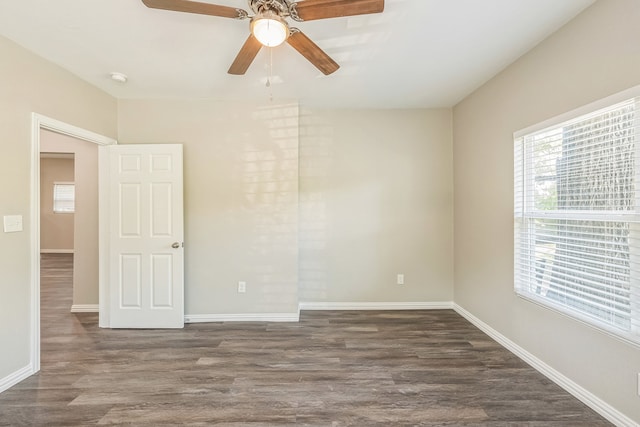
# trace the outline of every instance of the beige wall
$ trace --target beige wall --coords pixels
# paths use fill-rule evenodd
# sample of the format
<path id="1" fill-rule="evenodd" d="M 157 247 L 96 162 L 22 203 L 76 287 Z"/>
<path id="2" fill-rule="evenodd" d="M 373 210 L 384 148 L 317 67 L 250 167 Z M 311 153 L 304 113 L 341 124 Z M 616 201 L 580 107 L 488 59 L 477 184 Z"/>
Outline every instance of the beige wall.
<path id="1" fill-rule="evenodd" d="M 54 183 L 61 182 L 74 182 L 74 158 L 41 158 L 40 163 L 40 242 L 41 252 L 54 251 L 72 251 L 74 247 L 74 213 L 53 213 L 53 191 Z"/>
<path id="2" fill-rule="evenodd" d="M 633 0 L 607 0 L 597 2 L 578 17 L 456 106 L 454 112 L 455 262 L 455 301 L 502 334 L 636 421 L 640 423 L 640 398 L 637 394 L 637 375 L 640 370 L 640 348 L 625 344 L 596 330 L 516 297 L 513 287 L 513 132 L 590 102 L 640 84 L 640 2 Z"/>
<path id="3" fill-rule="evenodd" d="M 184 144 L 185 196 L 185 313 L 194 315 L 297 312 L 298 302 L 420 302 L 451 301 L 453 296 L 452 229 L 453 212 L 451 110 L 308 110 L 299 114 L 296 104 L 263 106 L 205 101 L 119 100 L 119 143 L 159 143 L 176 142 Z M 247 281 L 247 294 L 238 294 L 236 288 L 239 280 Z M 405 286 L 396 285 L 396 273 L 405 273 Z M 298 209 L 298 179 L 301 202 Z"/>
<path id="4" fill-rule="evenodd" d="M 25 231 L 16 233 L 0 233 L 0 348 L 11 351 L 0 351 L 0 380 L 29 364 L 29 334 L 31 321 L 30 310 L 31 273 L 30 264 L 30 233 L 31 161 L 31 113 L 36 112 L 97 133 L 113 137 L 116 133 L 116 103 L 114 99 L 49 62 L 36 56 L 4 38 L 0 37 L 0 113 L 0 169 L 3 175 L 12 179 L 0 181 L 0 215 L 23 215 Z"/>
<path id="5" fill-rule="evenodd" d="M 75 183 L 76 199 L 73 240 L 74 256 L 73 287 L 73 305 L 98 304 L 98 160 L 98 145 L 96 144 L 46 130 L 41 130 L 41 151 L 55 153 L 74 153 L 75 169 L 72 179 Z"/>
<path id="6" fill-rule="evenodd" d="M 436 302 L 453 300 L 453 210 L 451 113 L 450 109 L 436 110 L 306 110 L 301 114 L 300 135 L 300 300 L 304 302 Z M 400 273 L 405 275 L 405 285 L 397 285 L 395 276 Z"/>
<path id="7" fill-rule="evenodd" d="M 298 277 L 298 107 L 296 103 L 256 105 L 201 100 L 185 101 L 151 101 L 119 100 L 119 143 L 184 143 L 185 273 L 185 313 L 193 315 L 266 313 L 298 313 L 297 285 Z M 245 295 L 237 292 L 238 280 L 248 283 Z"/>

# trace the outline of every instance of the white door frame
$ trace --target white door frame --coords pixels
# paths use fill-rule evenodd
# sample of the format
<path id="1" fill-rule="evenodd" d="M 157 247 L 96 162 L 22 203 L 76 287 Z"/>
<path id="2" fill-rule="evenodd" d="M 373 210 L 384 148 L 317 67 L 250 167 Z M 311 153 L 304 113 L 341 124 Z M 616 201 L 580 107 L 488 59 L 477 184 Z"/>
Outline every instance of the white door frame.
<path id="1" fill-rule="evenodd" d="M 40 371 L 40 134 L 42 129 L 48 130 L 102 146 L 117 144 L 116 140 L 36 113 L 32 113 L 32 120 L 31 147 L 32 151 L 31 168 L 31 249 L 31 299 L 30 303 L 31 309 L 31 339 L 30 364 L 33 373 Z M 99 287 L 102 293 L 104 280 L 102 268 L 99 275 Z M 104 298 L 100 294 L 99 299 L 100 305 L 99 309 L 102 313 L 102 303 Z M 99 251 L 100 263 L 102 267 L 102 251 Z M 104 220 L 100 209 L 100 223 Z M 100 226 L 99 234 L 103 232 Z M 104 240 L 100 235 L 100 241 Z"/>

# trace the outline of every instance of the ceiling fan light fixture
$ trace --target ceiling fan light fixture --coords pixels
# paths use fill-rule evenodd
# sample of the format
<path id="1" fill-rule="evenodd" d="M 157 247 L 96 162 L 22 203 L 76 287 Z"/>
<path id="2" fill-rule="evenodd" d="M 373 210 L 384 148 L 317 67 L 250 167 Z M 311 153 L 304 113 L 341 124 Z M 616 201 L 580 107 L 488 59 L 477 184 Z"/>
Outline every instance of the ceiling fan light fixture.
<path id="1" fill-rule="evenodd" d="M 290 31 L 287 22 L 281 17 L 270 11 L 266 11 L 255 16 L 251 21 L 251 32 L 256 39 L 263 45 L 267 47 L 276 47 L 283 43 L 289 36 Z"/>

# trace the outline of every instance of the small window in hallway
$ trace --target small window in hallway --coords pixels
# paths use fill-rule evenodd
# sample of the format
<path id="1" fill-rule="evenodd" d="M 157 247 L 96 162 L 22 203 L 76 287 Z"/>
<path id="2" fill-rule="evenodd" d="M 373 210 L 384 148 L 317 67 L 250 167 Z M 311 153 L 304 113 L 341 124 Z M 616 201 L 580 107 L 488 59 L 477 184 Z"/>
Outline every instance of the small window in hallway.
<path id="1" fill-rule="evenodd" d="M 54 182 L 53 197 L 53 211 L 56 213 L 74 213 L 75 209 L 75 184 L 72 182 Z"/>

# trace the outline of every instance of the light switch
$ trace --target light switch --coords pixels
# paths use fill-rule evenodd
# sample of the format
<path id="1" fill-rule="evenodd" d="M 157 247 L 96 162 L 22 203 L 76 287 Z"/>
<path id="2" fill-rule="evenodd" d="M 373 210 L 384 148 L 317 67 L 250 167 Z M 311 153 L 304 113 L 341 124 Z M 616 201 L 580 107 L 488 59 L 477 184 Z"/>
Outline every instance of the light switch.
<path id="1" fill-rule="evenodd" d="M 6 233 L 15 232 L 19 232 L 23 231 L 22 215 L 6 215 L 3 217 L 4 223 L 4 232 Z"/>

